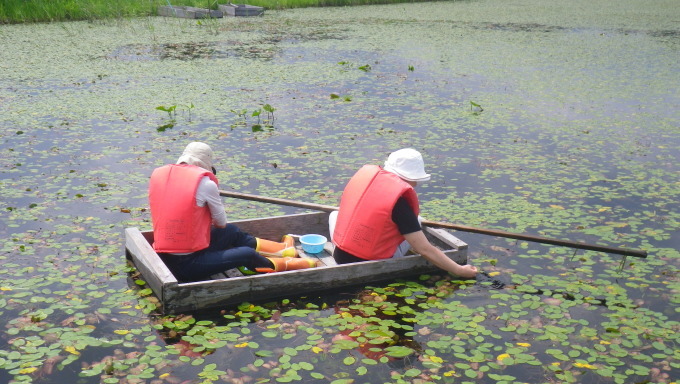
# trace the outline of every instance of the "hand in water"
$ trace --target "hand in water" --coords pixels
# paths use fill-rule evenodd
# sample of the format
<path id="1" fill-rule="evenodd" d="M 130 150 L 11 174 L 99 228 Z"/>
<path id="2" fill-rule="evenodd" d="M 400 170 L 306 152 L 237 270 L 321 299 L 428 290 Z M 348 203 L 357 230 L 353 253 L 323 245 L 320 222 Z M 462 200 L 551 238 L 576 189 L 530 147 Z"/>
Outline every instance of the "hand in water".
<path id="1" fill-rule="evenodd" d="M 478 268 L 471 265 L 462 265 L 460 271 L 456 274 L 461 277 L 468 278 L 475 278 L 478 272 Z"/>

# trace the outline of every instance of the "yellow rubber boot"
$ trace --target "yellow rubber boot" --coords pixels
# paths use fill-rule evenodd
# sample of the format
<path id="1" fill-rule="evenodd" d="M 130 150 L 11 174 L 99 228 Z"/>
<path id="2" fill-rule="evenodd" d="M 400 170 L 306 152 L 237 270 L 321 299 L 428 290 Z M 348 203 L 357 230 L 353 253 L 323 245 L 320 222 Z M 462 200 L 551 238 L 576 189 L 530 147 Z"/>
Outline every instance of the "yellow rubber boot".
<path id="1" fill-rule="evenodd" d="M 286 248 L 295 247 L 295 242 L 294 238 L 290 235 L 284 235 L 281 240 L 284 245 L 285 243 Z"/>
<path id="2" fill-rule="evenodd" d="M 284 236 L 284 242 L 276 242 L 259 238 L 256 238 L 257 242 L 256 251 L 262 255 L 266 257 L 297 257 L 297 249 L 293 246 L 294 244 L 292 237 L 288 236 Z M 290 241 L 286 239 L 290 237 Z"/>
<path id="3" fill-rule="evenodd" d="M 317 261 L 312 259 L 300 258 L 271 258 L 267 258 L 273 265 L 275 269 L 269 268 L 256 268 L 256 272 L 266 273 L 288 271 L 304 269 L 317 267 Z"/>

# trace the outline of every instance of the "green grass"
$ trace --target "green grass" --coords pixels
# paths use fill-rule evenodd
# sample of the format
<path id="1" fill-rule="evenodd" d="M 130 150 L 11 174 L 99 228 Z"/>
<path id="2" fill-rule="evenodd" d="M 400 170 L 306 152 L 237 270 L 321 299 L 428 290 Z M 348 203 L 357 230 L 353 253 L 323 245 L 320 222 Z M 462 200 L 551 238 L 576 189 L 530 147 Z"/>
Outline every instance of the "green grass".
<path id="1" fill-rule="evenodd" d="M 170 4 L 175 5 L 183 5 L 215 9 L 219 3 L 228 4 L 229 0 L 71 0 L 3 0 L 0 4 L 0 24 L 42 22 L 76 20 L 90 20 L 156 15 L 158 6 Z M 232 1 L 236 3 L 246 3 L 252 5 L 261 6 L 267 9 L 279 9 L 324 6 L 341 6 L 404 2 L 414 2 L 410 0 L 248 0 L 246 1 Z"/>

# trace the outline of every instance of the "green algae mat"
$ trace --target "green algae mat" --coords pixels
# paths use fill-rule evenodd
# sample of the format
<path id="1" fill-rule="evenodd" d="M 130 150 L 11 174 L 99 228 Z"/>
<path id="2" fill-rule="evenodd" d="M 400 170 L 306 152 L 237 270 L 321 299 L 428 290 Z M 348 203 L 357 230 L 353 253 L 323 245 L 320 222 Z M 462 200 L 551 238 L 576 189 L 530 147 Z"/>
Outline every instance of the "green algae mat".
<path id="1" fill-rule="evenodd" d="M 480 0 L 265 12 L 265 17 L 195 21 L 163 18 L 0 26 L 0 383 L 275 383 L 673 383 L 680 379 L 679 297 L 680 94 L 680 9 L 674 1 L 561 2 Z M 221 189 L 336 206 L 345 183 L 363 163 L 381 164 L 391 151 L 408 146 L 422 151 L 432 180 L 418 186 L 424 219 L 621 247 L 646 249 L 650 257 L 640 259 L 456 232 L 470 246 L 469 261 L 485 271 L 477 280 L 465 281 L 439 274 L 332 292 L 313 287 L 303 296 L 169 317 L 157 313 L 156 301 L 140 275 L 127 265 L 123 247 L 124 227 L 151 228 L 146 195 L 148 178 L 155 167 L 174 161 L 189 141 L 205 141 L 215 149 Z M 225 198 L 230 219 L 242 219 L 298 212 L 292 208 Z"/>

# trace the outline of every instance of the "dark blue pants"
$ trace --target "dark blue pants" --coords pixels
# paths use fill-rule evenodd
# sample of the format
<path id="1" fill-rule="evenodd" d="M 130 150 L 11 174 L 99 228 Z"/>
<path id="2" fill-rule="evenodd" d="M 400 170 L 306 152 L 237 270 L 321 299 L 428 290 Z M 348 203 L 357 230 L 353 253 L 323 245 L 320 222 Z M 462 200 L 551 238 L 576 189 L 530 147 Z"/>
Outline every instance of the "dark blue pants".
<path id="1" fill-rule="evenodd" d="M 211 233 L 211 240 L 208 248 L 186 255 L 159 254 L 162 259 L 177 279 L 184 282 L 191 281 L 207 280 L 211 275 L 237 267 L 244 266 L 252 270 L 259 267 L 272 268 L 271 262 L 255 251 L 256 243 L 255 237 L 241 230 L 235 225 L 229 224 L 224 228 L 212 228 Z"/>

